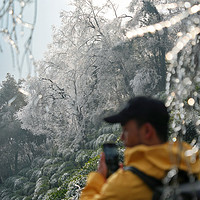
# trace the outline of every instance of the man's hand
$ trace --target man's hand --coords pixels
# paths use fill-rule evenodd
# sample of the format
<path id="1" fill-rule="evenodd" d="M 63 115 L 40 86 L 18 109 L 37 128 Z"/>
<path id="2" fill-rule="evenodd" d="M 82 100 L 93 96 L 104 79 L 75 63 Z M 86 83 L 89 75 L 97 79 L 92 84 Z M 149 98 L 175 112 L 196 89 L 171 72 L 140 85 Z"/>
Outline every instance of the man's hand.
<path id="1" fill-rule="evenodd" d="M 103 151 L 101 154 L 99 163 L 97 173 L 98 171 L 101 175 L 102 173 L 102 175 L 106 180 L 108 170 L 107 167 L 105 160 L 105 154 Z"/>

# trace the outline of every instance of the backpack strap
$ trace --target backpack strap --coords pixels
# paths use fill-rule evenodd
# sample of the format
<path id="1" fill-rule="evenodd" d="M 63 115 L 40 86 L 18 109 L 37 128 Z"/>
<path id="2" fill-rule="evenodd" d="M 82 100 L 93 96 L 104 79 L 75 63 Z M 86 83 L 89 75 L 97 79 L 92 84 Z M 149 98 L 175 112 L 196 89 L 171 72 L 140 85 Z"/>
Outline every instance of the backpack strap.
<path id="1" fill-rule="evenodd" d="M 131 166 L 128 166 L 124 167 L 125 172 L 126 171 L 130 171 L 134 174 L 138 176 L 139 178 L 143 180 L 143 181 L 153 192 L 152 200 L 159 200 L 163 191 L 163 182 L 162 184 L 161 180 L 157 179 L 154 177 L 148 175 L 136 168 Z M 193 183 L 188 183 L 186 180 L 186 183 L 181 183 L 178 188 L 175 189 L 177 190 L 172 192 L 174 193 L 170 194 L 174 197 L 169 199 L 178 199 L 176 198 L 177 196 L 175 195 L 181 195 L 181 196 L 183 200 L 186 199 L 186 200 L 191 199 L 195 199 L 200 200 L 200 181 L 197 181 L 197 180 Z M 195 197 L 197 198 L 194 198 Z"/>
<path id="2" fill-rule="evenodd" d="M 125 172 L 126 171 L 130 171 L 134 174 L 136 174 L 139 178 L 143 180 L 146 185 L 148 185 L 149 188 L 153 191 L 155 191 L 157 187 L 161 186 L 163 185 L 161 181 L 162 180 L 157 179 L 152 176 L 150 176 L 146 174 L 138 169 L 132 166 L 128 166 L 124 167 Z"/>

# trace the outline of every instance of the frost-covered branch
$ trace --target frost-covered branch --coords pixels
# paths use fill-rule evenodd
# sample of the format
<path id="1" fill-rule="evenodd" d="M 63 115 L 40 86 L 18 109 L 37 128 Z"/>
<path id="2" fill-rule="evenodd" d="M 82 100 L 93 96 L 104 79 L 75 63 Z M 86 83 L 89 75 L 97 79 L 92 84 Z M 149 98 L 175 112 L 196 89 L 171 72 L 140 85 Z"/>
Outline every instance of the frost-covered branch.
<path id="1" fill-rule="evenodd" d="M 12 58 L 13 62 L 13 66 L 17 66 L 20 73 L 24 65 L 25 59 L 26 58 L 31 61 L 34 62 L 31 46 L 32 42 L 33 34 L 36 22 L 37 12 L 37 0 L 31 1 L 33 0 L 23 0 L 19 1 L 11 0 L 5 0 L 0 3 L 1 8 L 0 9 L 0 22 L 1 20 L 0 28 L 0 35 L 4 40 L 6 42 L 10 45 L 11 49 Z M 26 20 L 25 11 L 29 4 L 34 4 L 33 7 L 33 18 L 32 22 L 27 22 Z M 22 40 L 24 44 L 23 47 L 20 44 Z M 0 48 L 2 52 L 3 50 L 1 45 L 0 43 Z"/>

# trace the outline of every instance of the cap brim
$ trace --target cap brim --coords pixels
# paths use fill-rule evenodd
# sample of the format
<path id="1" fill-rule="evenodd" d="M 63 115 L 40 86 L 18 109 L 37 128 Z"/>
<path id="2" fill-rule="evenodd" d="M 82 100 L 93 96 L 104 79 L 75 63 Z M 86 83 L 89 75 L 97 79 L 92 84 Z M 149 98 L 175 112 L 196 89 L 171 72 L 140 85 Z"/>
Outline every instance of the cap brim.
<path id="1" fill-rule="evenodd" d="M 121 114 L 116 114 L 118 115 L 114 115 L 109 117 L 104 118 L 104 121 L 108 123 L 114 124 L 115 123 L 123 123 L 127 121 L 127 117 L 126 117 Z"/>

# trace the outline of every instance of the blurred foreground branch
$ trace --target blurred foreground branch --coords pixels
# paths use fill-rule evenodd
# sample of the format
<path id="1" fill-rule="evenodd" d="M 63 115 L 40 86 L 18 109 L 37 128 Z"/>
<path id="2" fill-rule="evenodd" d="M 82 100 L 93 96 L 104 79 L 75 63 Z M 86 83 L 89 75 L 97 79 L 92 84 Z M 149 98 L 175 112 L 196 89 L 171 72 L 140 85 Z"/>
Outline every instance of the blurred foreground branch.
<path id="1" fill-rule="evenodd" d="M 26 58 L 28 66 L 32 66 L 31 65 L 34 61 L 32 53 L 32 44 L 33 34 L 36 22 L 37 12 L 37 0 L 3 0 L 0 4 L 0 37 L 2 37 L 2 41 L 4 41 L 10 45 L 13 63 L 13 67 L 17 66 L 20 74 L 21 74 L 24 64 Z M 0 42 L 0 51 L 3 52 L 5 47 Z M 28 5 L 33 4 L 30 6 Z"/>

